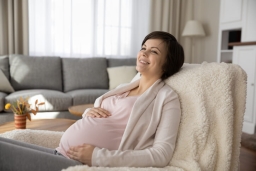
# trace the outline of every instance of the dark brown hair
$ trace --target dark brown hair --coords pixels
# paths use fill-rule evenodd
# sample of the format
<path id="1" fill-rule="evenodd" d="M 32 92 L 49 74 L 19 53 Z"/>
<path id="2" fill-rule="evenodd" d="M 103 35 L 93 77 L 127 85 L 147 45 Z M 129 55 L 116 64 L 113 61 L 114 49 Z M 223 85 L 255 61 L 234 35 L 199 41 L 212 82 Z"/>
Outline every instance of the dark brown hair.
<path id="1" fill-rule="evenodd" d="M 171 76 L 180 70 L 184 62 L 184 53 L 183 48 L 178 42 L 174 36 L 167 32 L 160 31 L 156 31 L 152 32 L 145 37 L 142 43 L 142 47 L 148 39 L 161 39 L 165 43 L 167 51 L 166 60 L 166 61 L 162 67 L 163 71 L 163 73 L 161 77 L 162 80 L 164 80 Z"/>

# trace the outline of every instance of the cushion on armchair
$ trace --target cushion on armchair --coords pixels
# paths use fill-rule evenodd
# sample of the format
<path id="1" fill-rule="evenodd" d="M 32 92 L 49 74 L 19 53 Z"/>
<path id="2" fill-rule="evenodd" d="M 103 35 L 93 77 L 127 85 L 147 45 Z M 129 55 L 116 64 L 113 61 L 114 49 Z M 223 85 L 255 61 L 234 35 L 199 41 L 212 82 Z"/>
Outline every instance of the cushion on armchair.
<path id="1" fill-rule="evenodd" d="M 240 149 L 240 144 L 242 129 L 243 117 L 245 110 L 246 84 L 246 73 L 237 65 L 222 63 L 204 63 L 200 65 L 183 64 L 182 70 L 165 81 L 178 95 L 180 100 L 182 112 L 181 121 L 173 157 L 169 165 L 163 168 L 132 168 L 122 167 L 110 168 L 98 167 L 78 166 L 66 168 L 62 171 L 103 171 L 108 170 L 112 171 L 121 170 L 121 171 L 136 170 L 182 171 L 189 170 L 197 171 L 204 170 L 210 170 L 219 171 L 230 170 L 234 171 L 238 170 Z M 139 72 L 135 78 L 139 78 Z"/>

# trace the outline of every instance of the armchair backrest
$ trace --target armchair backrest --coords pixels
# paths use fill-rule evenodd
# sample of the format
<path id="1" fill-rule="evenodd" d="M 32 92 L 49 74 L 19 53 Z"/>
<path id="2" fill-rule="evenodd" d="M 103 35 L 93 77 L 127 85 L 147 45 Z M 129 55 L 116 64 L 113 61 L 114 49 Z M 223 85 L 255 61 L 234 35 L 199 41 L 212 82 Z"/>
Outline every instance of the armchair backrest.
<path id="1" fill-rule="evenodd" d="M 237 170 L 239 163 L 240 145 L 244 112 L 245 112 L 246 90 L 246 81 L 247 77 L 245 72 L 238 65 L 222 63 L 207 63 L 206 62 L 197 65 L 193 64 L 184 64 L 181 71 L 166 80 L 165 82 L 174 89 L 179 96 L 182 110 L 182 116 L 174 155 L 170 163 L 170 166 L 176 168 L 181 168 L 185 170 L 213 170 L 217 171 L 230 170 Z"/>

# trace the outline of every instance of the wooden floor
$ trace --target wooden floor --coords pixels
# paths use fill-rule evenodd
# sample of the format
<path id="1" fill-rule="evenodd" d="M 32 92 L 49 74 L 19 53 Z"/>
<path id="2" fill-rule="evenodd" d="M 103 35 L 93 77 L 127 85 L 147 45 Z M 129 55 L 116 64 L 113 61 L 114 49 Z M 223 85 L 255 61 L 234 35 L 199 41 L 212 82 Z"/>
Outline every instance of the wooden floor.
<path id="1" fill-rule="evenodd" d="M 242 146 L 240 152 L 240 171 L 256 171 L 256 151 L 254 150 L 249 149 L 250 147 L 254 147 L 253 146 L 256 135 L 256 133 L 253 135 L 251 135 L 243 133 L 242 137 L 243 138 L 241 139 L 245 141 L 241 144 L 243 144 L 246 146 Z M 253 143 L 251 142 L 249 142 L 245 143 L 246 139 L 250 139 L 250 141 L 253 141 Z"/>
<path id="2" fill-rule="evenodd" d="M 253 151 L 246 148 L 242 146 L 241 148 L 240 155 L 240 171 L 256 171 L 256 151 Z"/>

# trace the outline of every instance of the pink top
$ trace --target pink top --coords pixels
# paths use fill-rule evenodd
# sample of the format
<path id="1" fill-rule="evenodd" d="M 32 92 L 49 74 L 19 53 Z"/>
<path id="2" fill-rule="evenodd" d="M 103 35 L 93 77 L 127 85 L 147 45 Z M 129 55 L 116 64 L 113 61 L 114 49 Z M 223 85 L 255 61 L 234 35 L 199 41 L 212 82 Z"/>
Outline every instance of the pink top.
<path id="1" fill-rule="evenodd" d="M 101 107 L 109 111 L 112 115 L 107 118 L 99 118 L 85 117 L 79 120 L 68 128 L 63 135 L 60 141 L 59 148 L 58 146 L 56 150 L 63 155 L 67 157 L 66 152 L 71 147 L 81 145 L 85 143 L 93 145 L 100 148 L 105 148 L 111 150 L 117 150 L 118 148 L 129 118 L 132 108 L 138 96 L 126 96 L 130 93 L 128 92 L 122 94 L 108 97 L 102 101 Z"/>

